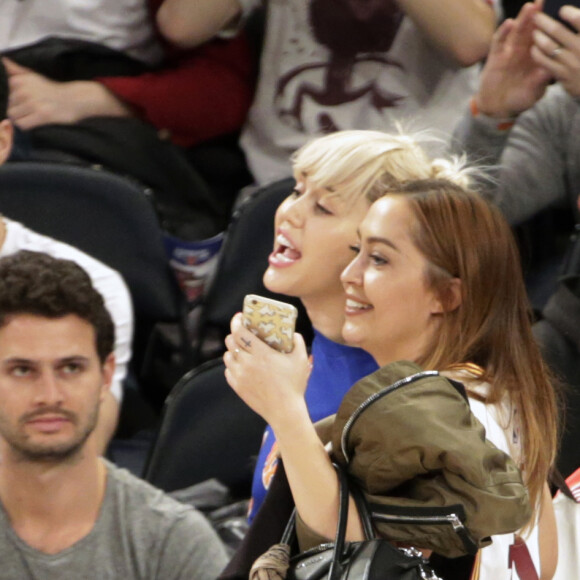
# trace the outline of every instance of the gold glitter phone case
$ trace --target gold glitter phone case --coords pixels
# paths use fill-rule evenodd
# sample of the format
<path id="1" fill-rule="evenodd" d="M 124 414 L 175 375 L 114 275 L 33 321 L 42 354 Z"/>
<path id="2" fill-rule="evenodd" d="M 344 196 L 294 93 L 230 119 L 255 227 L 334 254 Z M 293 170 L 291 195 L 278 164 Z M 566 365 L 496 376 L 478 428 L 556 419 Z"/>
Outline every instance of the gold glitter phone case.
<path id="1" fill-rule="evenodd" d="M 297 309 L 292 305 L 272 299 L 250 294 L 245 297 L 243 307 L 243 320 L 244 326 L 273 348 L 281 352 L 290 353 L 293 348 L 293 337 L 297 315 Z"/>

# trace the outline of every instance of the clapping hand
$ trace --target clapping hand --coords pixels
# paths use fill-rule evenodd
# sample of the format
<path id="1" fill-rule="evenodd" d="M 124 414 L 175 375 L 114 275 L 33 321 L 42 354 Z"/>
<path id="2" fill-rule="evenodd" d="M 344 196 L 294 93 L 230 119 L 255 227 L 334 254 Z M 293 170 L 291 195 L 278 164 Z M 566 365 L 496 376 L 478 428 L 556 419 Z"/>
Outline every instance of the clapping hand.
<path id="1" fill-rule="evenodd" d="M 541 7 L 536 3 L 526 3 L 521 9 L 517 17 L 505 20 L 495 33 L 487 60 L 481 75 L 479 91 L 476 97 L 478 108 L 481 112 L 493 117 L 506 118 L 514 116 L 533 106 L 543 95 L 553 73 L 533 57 L 536 24 L 535 19 Z"/>

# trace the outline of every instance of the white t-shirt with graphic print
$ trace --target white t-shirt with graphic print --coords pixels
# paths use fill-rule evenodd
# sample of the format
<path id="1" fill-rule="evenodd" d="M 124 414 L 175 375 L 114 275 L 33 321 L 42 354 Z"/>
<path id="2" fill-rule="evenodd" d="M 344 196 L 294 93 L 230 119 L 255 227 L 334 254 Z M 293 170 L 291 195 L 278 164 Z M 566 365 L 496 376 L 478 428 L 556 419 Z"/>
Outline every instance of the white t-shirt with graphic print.
<path id="1" fill-rule="evenodd" d="M 332 130 L 361 129 L 395 131 L 399 122 L 405 133 L 427 130 L 442 141 L 431 153 L 443 151 L 451 134 L 478 82 L 479 65 L 463 68 L 435 50 L 410 19 L 398 9 L 395 0 L 362 3 L 315 0 L 267 0 L 265 37 L 257 91 L 242 136 L 241 143 L 255 178 L 262 185 L 291 174 L 289 155 L 311 138 Z M 255 0 L 239 0 L 246 15 L 259 3 Z M 351 10 L 338 15 L 340 6 L 350 6 Z M 499 0 L 493 0 L 494 8 L 499 17 Z M 371 12 L 381 5 L 382 14 Z"/>

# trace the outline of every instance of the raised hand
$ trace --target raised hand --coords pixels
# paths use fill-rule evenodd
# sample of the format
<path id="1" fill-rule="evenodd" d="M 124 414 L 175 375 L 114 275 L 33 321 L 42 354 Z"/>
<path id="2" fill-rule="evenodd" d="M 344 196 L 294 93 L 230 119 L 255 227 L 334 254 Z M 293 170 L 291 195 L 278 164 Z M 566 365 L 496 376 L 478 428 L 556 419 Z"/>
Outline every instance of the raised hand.
<path id="1" fill-rule="evenodd" d="M 508 19 L 499 27 L 494 36 L 487 60 L 481 74 L 479 90 L 476 99 L 479 111 L 492 117 L 505 118 L 514 116 L 533 106 L 543 95 L 552 77 L 552 72 L 531 56 L 534 43 L 535 18 L 539 10 L 539 5 L 526 2 L 515 19 Z"/>
<path id="2" fill-rule="evenodd" d="M 225 343 L 228 350 L 224 355 L 226 370 L 225 375 L 229 384 L 248 406 L 263 417 L 275 430 L 279 423 L 288 420 L 294 412 L 308 416 L 304 399 L 304 394 L 310 370 L 310 365 L 302 337 L 298 334 L 294 334 L 294 350 L 290 353 L 280 353 L 268 345 L 243 326 L 240 313 L 232 319 L 231 334 L 226 337 Z"/>

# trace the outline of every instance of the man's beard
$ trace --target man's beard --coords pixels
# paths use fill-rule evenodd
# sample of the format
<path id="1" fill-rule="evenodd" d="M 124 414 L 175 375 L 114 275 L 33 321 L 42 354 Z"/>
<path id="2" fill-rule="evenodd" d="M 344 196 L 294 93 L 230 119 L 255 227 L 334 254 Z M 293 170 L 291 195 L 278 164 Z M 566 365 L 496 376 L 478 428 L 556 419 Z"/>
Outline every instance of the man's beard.
<path id="1" fill-rule="evenodd" d="M 88 438 L 95 429 L 98 418 L 99 409 L 98 405 L 87 418 L 84 428 L 72 439 L 62 443 L 48 444 L 36 444 L 31 442 L 26 438 L 16 437 L 9 433 L 2 434 L 5 440 L 22 462 L 54 464 L 70 462 L 79 455 Z M 74 425 L 78 425 L 78 417 L 73 413 L 62 410 L 45 409 L 42 413 L 32 413 L 21 418 L 20 422 L 24 423 L 36 417 L 51 413 L 63 415 Z"/>

